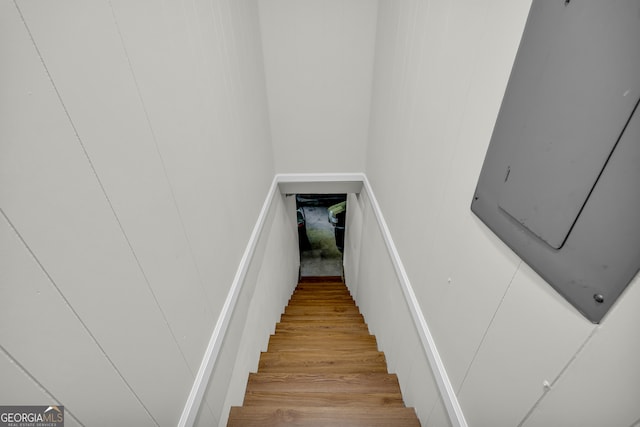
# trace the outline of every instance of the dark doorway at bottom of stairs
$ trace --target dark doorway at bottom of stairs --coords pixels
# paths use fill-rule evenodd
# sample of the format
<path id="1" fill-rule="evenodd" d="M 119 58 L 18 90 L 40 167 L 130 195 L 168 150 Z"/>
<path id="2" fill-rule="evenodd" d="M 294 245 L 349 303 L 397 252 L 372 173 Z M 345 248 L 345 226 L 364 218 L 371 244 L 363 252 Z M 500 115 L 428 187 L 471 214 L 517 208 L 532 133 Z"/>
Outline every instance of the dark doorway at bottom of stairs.
<path id="1" fill-rule="evenodd" d="M 346 214 L 346 208 L 341 210 L 337 217 L 334 213 L 332 218 L 330 212 L 331 208 L 340 203 L 346 203 L 346 194 L 297 194 L 296 203 L 298 222 L 300 257 L 300 277 L 315 276 L 343 276 L 343 258 L 342 249 L 344 245 L 344 218 Z"/>

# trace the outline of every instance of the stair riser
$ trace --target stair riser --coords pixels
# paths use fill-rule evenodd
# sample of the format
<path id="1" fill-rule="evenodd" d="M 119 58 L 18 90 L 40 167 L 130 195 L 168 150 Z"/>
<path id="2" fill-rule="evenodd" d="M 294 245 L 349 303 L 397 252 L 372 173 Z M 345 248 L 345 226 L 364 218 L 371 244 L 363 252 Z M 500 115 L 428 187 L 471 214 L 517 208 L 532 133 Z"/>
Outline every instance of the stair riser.
<path id="1" fill-rule="evenodd" d="M 293 293 L 289 300 L 342 300 L 351 302 L 355 301 L 349 293 L 337 292 L 327 292 L 323 293 L 317 292 L 302 292 L 298 293 Z"/>
<path id="2" fill-rule="evenodd" d="M 271 427 L 288 425 L 293 426 L 318 427 L 336 426 L 351 427 L 421 427 L 413 409 L 409 408 L 352 408 L 348 407 L 338 408 L 313 408 L 299 407 L 293 408 L 280 406 L 272 408 L 257 406 L 244 408 L 236 407 L 231 408 L 228 427 Z"/>
<path id="3" fill-rule="evenodd" d="M 323 311 L 321 310 L 344 312 L 354 312 L 359 313 L 358 307 L 353 303 L 315 303 L 311 304 L 303 303 L 297 303 L 295 304 L 290 304 L 285 308 L 285 312 L 294 310 L 299 309 L 310 310 L 308 309 L 314 310 Z"/>
<path id="4" fill-rule="evenodd" d="M 358 308 L 353 301 L 343 300 L 316 300 L 307 299 L 309 300 L 298 299 L 300 300 L 290 300 L 287 307 L 335 307 L 346 308 L 344 307 Z"/>
<path id="5" fill-rule="evenodd" d="M 338 331 L 331 329 L 319 332 L 309 332 L 306 330 L 301 330 L 294 332 L 287 333 L 283 332 L 277 332 L 269 338 L 272 342 L 280 341 L 280 342 L 297 340 L 302 341 L 322 341 L 327 343 L 344 341 L 348 342 L 352 341 L 357 342 L 369 342 L 376 343 L 376 337 L 368 334 L 366 335 L 356 333 L 352 331 Z"/>
<path id="6" fill-rule="evenodd" d="M 257 372 L 270 373 L 297 373 L 301 372 L 308 373 L 325 373 L 329 372 L 336 373 L 387 373 L 387 369 L 386 366 L 380 365 L 371 365 L 352 363 L 354 364 L 334 365 L 329 364 L 321 365 L 300 365 L 298 366 L 294 364 L 289 366 L 260 366 Z"/>
<path id="7" fill-rule="evenodd" d="M 386 361 L 383 353 L 365 352 L 346 352 L 338 355 L 334 355 L 330 352 L 314 351 L 306 351 L 298 352 L 290 351 L 292 352 L 263 353 L 259 361 L 258 370 L 259 373 L 273 372 L 290 373 L 387 373 L 386 365 Z"/>
<path id="8" fill-rule="evenodd" d="M 353 308 L 358 308 L 353 301 L 343 300 L 319 300 L 315 299 L 315 300 L 308 299 L 308 300 L 299 299 L 297 300 L 290 300 L 288 304 L 287 308 L 300 307 L 319 307 L 317 308 L 326 307 Z"/>
<path id="9" fill-rule="evenodd" d="M 291 406 L 316 407 L 380 407 L 384 406 L 389 407 L 405 407 L 401 395 L 397 393 L 369 393 L 365 394 L 345 393 L 293 393 L 283 392 L 279 393 L 259 392 L 253 393 L 247 391 L 244 401 L 243 406 L 276 406 L 285 402 Z"/>
<path id="10" fill-rule="evenodd" d="M 319 392 L 328 393 L 332 392 L 351 393 L 401 393 L 396 375 L 391 374 L 347 374 L 343 375 L 329 374 L 319 374 L 315 375 L 307 374 L 273 374 L 251 373 L 246 387 L 248 392 Z"/>
<path id="11" fill-rule="evenodd" d="M 339 316 L 335 315 L 322 314 L 314 315 L 282 314 L 280 321 L 282 323 L 289 321 L 302 322 L 306 322 L 312 325 L 315 321 L 328 322 L 333 322 L 352 323 L 356 322 L 363 325 L 365 324 L 364 320 L 362 315 L 350 314 L 343 314 Z"/>
<path id="12" fill-rule="evenodd" d="M 348 290 L 342 289 L 343 290 L 337 289 L 320 289 L 316 290 L 312 289 L 297 289 L 291 294 L 291 298 L 303 297 L 308 298 L 316 298 L 320 299 L 329 298 L 349 298 L 353 299 L 351 294 Z"/>
<path id="13" fill-rule="evenodd" d="M 330 283 L 334 284 L 336 283 L 340 284 L 344 284 L 344 280 L 343 280 L 342 276 L 301 276 L 298 284 L 315 283 Z"/>
<path id="14" fill-rule="evenodd" d="M 351 293 L 347 290 L 343 289 L 336 288 L 332 289 L 296 289 L 292 294 L 292 296 L 305 295 L 316 297 L 337 296 L 343 296 L 352 297 Z"/>
<path id="15" fill-rule="evenodd" d="M 313 295 L 322 296 L 330 294 L 342 295 L 351 296 L 350 291 L 344 288 L 318 288 L 314 289 L 295 289 L 292 294 L 293 296 L 298 295 L 306 294 L 307 295 Z"/>
<path id="16" fill-rule="evenodd" d="M 330 350 L 370 351 L 377 351 L 377 344 L 375 340 L 370 339 L 370 336 L 362 336 L 361 338 L 341 339 L 325 339 L 323 338 L 319 339 L 307 338 L 309 337 L 291 340 L 286 337 L 272 337 L 269 342 L 268 347 L 268 351 L 300 351 L 313 350 L 317 351 Z"/>
<path id="17" fill-rule="evenodd" d="M 324 317 L 331 320 L 345 316 L 354 317 L 358 319 L 363 319 L 357 310 L 342 311 L 335 309 L 320 309 L 322 310 L 312 309 L 296 308 L 294 309 L 287 309 L 283 314 L 287 316 L 299 316 L 320 317 Z"/>
<path id="18" fill-rule="evenodd" d="M 359 329 L 369 329 L 361 317 L 356 317 L 340 319 L 332 318 L 331 319 L 321 316 L 317 316 L 313 319 L 304 320 L 304 316 L 297 316 L 281 315 L 281 321 L 276 324 L 277 326 L 305 327 L 312 329 L 316 327 L 337 327 Z"/>
<path id="19" fill-rule="evenodd" d="M 290 307 L 285 310 L 284 314 L 288 315 L 297 316 L 341 316 L 345 315 L 358 317 L 361 315 L 357 309 L 353 308 L 342 309 L 338 308 L 316 308 L 294 307 Z"/>
<path id="20" fill-rule="evenodd" d="M 352 336 L 369 335 L 369 331 L 365 325 L 357 326 L 345 325 L 341 326 L 336 324 L 329 326 L 317 325 L 310 327 L 305 327 L 297 326 L 291 323 L 279 324 L 275 329 L 276 334 L 284 335 L 289 334 L 296 335 L 301 333 L 311 335 L 319 335 L 335 333 L 350 333 Z"/>
<path id="21" fill-rule="evenodd" d="M 280 353 L 288 352 L 305 351 L 339 350 L 348 350 L 353 352 L 378 350 L 375 344 L 357 344 L 346 346 L 327 344 L 323 346 L 314 344 L 296 346 L 292 345 L 287 345 L 271 344 L 267 347 L 269 352 Z"/>

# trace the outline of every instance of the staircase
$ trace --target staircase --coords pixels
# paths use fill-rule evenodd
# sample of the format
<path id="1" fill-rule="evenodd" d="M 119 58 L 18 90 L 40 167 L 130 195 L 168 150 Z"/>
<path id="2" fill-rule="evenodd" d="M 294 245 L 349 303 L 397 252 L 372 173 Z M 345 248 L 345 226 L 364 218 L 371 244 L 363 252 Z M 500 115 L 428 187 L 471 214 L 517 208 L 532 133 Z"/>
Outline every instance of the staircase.
<path id="1" fill-rule="evenodd" d="M 257 373 L 250 373 L 243 406 L 231 408 L 228 427 L 243 426 L 421 426 L 413 408 L 405 407 L 396 375 L 388 373 L 384 353 L 378 351 L 375 337 L 369 334 L 367 326 L 342 279 L 308 278 L 299 283 L 270 339 L 267 351 L 261 354 Z"/>

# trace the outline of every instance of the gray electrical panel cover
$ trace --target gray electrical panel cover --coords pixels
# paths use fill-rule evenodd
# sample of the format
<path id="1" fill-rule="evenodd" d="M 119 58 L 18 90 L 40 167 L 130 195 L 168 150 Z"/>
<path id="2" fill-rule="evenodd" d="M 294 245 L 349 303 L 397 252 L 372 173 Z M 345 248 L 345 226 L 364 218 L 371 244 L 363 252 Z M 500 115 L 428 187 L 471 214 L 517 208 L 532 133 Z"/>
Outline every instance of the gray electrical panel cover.
<path id="1" fill-rule="evenodd" d="M 544 1 L 534 0 L 471 205 L 472 211 L 526 262 L 593 323 L 599 322 L 640 268 L 640 113 L 636 110 L 640 97 L 640 1 L 618 0 Z"/>

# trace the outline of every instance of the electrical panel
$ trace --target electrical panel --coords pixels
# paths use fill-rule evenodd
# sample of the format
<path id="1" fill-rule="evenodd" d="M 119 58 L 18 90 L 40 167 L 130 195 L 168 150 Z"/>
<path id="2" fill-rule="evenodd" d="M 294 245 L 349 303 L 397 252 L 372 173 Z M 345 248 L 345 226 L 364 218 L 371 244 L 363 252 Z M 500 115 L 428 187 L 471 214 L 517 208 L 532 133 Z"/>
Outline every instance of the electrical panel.
<path id="1" fill-rule="evenodd" d="M 471 209 L 482 221 L 562 295 L 592 322 L 598 323 L 640 269 L 640 121 L 637 108 L 640 97 L 640 2 L 619 0 L 603 2 L 598 0 L 560 1 L 534 0 L 479 179 Z"/>

